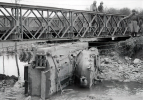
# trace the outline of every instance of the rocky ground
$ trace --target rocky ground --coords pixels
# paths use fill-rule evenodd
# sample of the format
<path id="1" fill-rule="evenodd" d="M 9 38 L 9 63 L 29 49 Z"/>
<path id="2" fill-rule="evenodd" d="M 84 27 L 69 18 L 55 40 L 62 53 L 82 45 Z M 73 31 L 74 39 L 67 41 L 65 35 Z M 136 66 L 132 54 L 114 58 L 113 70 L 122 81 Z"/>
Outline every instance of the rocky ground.
<path id="1" fill-rule="evenodd" d="M 0 100 L 24 100 L 25 96 L 24 95 L 24 90 L 23 83 L 19 81 L 15 81 L 15 79 L 5 79 L 5 83 L 2 79 L 2 81 L 0 81 Z M 1 85 L 4 83 L 4 86 Z"/>
<path id="2" fill-rule="evenodd" d="M 1 88 L 0 95 L 0 100 L 25 100 L 23 99 L 27 97 L 24 96 L 24 88 L 18 88 L 18 89 L 14 87 L 7 87 L 6 86 L 5 91 L 4 90 L 3 92 Z"/>
<path id="3" fill-rule="evenodd" d="M 134 58 L 134 59 L 131 58 L 126 56 L 124 57 L 119 57 L 119 56 L 116 52 L 112 52 L 112 55 L 108 56 L 101 56 L 101 73 L 100 77 L 104 79 L 105 80 L 116 80 L 125 82 L 136 81 L 134 82 L 139 82 L 143 83 L 143 61 L 138 58 Z"/>

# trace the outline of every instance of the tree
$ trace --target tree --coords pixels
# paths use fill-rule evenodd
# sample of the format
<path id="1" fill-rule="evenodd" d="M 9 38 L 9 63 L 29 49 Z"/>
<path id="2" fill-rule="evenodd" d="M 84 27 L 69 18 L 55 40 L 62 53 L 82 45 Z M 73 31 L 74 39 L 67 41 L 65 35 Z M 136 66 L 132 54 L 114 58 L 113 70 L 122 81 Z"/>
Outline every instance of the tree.
<path id="1" fill-rule="evenodd" d="M 120 9 L 119 13 L 123 15 L 129 15 L 131 12 L 132 11 L 128 8 L 124 8 Z"/>
<path id="2" fill-rule="evenodd" d="M 20 72 L 18 63 L 17 52 L 17 40 L 15 43 L 15 56 L 16 64 L 17 68 L 18 78 L 20 77 Z"/>
<path id="3" fill-rule="evenodd" d="M 119 14 L 119 10 L 114 8 L 110 8 L 105 12 L 112 14 Z"/>
<path id="4" fill-rule="evenodd" d="M 143 11 L 142 9 L 139 13 L 140 16 L 143 16 Z"/>

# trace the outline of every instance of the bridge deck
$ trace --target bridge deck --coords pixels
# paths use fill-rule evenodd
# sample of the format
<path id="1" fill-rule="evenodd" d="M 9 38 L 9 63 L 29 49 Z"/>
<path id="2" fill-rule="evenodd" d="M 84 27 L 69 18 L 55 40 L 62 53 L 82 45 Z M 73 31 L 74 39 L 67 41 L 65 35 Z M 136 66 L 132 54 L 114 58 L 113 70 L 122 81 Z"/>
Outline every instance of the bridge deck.
<path id="1" fill-rule="evenodd" d="M 28 49 L 32 48 L 32 45 L 36 43 L 41 44 L 46 43 L 44 44 L 49 45 L 55 43 L 61 43 L 72 42 L 76 42 L 80 41 L 85 42 L 89 42 L 89 46 L 94 46 L 94 47 L 98 46 L 99 43 L 103 43 L 102 44 L 105 42 L 107 43 L 112 42 L 116 42 L 122 40 L 124 40 L 130 38 L 129 36 L 124 36 L 119 37 L 103 37 L 87 38 L 83 38 L 67 39 L 53 39 L 45 40 L 41 39 L 40 41 L 40 39 L 36 40 L 31 40 L 27 39 L 29 40 L 20 41 L 16 43 L 17 45 L 17 49 L 20 50 L 24 49 Z M 6 54 L 7 52 L 11 53 L 15 52 L 15 43 L 17 40 L 12 41 L 10 40 L 4 40 L 6 41 L 1 41 L 0 44 L 0 55 Z"/>

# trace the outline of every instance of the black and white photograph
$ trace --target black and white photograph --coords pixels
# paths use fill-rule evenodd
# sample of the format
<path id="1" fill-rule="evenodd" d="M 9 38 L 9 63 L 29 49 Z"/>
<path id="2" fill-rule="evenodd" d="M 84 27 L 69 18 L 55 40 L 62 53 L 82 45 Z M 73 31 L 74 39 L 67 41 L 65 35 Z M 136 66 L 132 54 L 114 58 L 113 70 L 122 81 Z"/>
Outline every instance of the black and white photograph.
<path id="1" fill-rule="evenodd" d="M 143 100 L 143 0 L 0 0 L 0 100 Z"/>

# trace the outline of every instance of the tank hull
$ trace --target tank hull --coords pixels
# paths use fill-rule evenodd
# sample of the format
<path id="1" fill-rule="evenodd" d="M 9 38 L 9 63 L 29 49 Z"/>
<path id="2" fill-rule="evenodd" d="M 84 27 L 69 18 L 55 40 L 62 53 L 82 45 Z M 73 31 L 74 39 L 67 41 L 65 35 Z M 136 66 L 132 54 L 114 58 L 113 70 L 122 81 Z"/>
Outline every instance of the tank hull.
<path id="1" fill-rule="evenodd" d="M 72 78 L 74 73 L 75 63 L 75 56 L 82 50 L 88 49 L 88 43 L 86 42 L 76 42 L 74 43 L 56 44 L 52 46 L 45 46 L 47 45 L 39 46 L 40 47 L 35 46 L 32 52 L 33 57 L 29 60 L 29 64 L 27 65 L 25 65 L 25 82 L 26 84 L 25 93 L 29 93 L 32 96 L 40 96 L 43 100 L 50 97 L 53 94 L 61 90 L 67 86 L 71 83 L 72 83 Z"/>
<path id="2" fill-rule="evenodd" d="M 76 77 L 79 81 L 80 82 L 80 86 L 84 87 L 88 87 L 89 89 L 94 83 L 95 85 L 95 81 L 97 78 L 97 73 L 99 66 L 99 59 L 98 61 L 99 57 L 99 54 L 97 49 L 95 48 L 96 49 L 91 50 L 93 49 L 89 50 L 84 50 L 80 52 L 77 56 L 76 61 L 76 67 L 75 74 L 76 72 Z"/>

